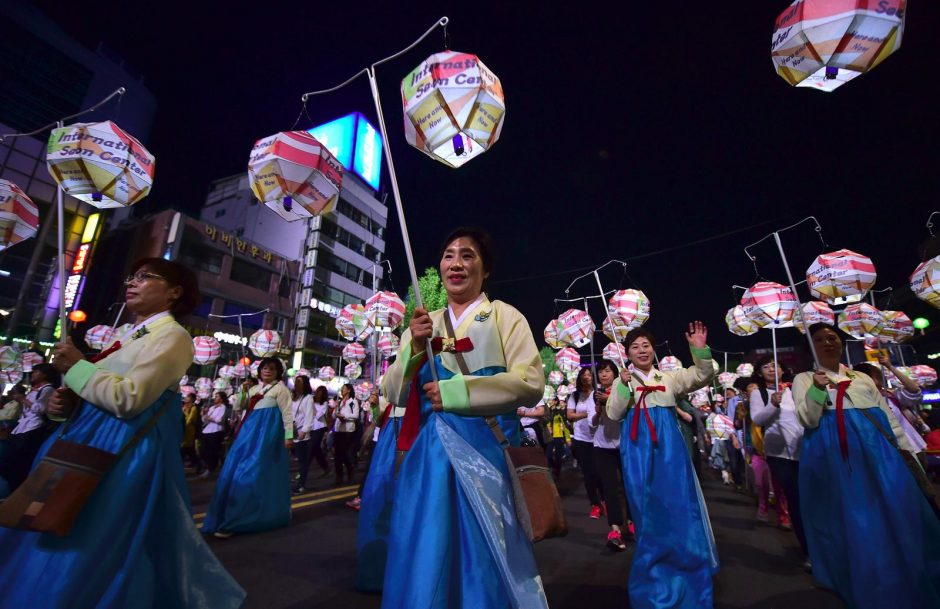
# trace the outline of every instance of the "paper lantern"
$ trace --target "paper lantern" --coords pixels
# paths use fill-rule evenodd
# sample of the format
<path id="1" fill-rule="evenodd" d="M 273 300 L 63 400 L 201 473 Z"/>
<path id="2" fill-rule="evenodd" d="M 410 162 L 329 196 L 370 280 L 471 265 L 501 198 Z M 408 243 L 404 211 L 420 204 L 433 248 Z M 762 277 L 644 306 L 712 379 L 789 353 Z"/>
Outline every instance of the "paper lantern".
<path id="1" fill-rule="evenodd" d="M 378 335 L 376 346 L 381 355 L 386 358 L 390 358 L 398 353 L 400 346 L 400 340 L 398 336 L 391 332 L 383 332 Z"/>
<path id="2" fill-rule="evenodd" d="M 16 244 L 35 235 L 39 227 L 39 221 L 38 208 L 28 196 L 15 184 L 7 180 L 0 179 L 0 251 Z"/>
<path id="3" fill-rule="evenodd" d="M 670 371 L 679 369 L 683 367 L 681 362 L 676 356 L 668 355 L 670 356 L 665 356 L 659 360 L 659 363 L 657 367 L 660 371 Z"/>
<path id="4" fill-rule="evenodd" d="M 602 331 L 612 342 L 623 342 L 631 328 L 621 319 L 617 315 L 608 313 L 602 324 Z"/>
<path id="5" fill-rule="evenodd" d="M 747 363 L 741 363 L 736 369 L 736 373 L 738 377 L 743 378 L 752 377 L 754 373 L 754 368 L 753 364 Z"/>
<path id="6" fill-rule="evenodd" d="M 0 369 L 21 368 L 22 364 L 22 355 L 19 350 L 11 346 L 0 347 Z"/>
<path id="7" fill-rule="evenodd" d="M 760 327 L 778 327 L 791 321 L 798 304 L 790 289 L 778 283 L 772 282 L 758 282 L 749 288 L 744 294 L 740 303 L 747 318 Z"/>
<path id="8" fill-rule="evenodd" d="M 374 387 L 372 383 L 367 381 L 356 384 L 353 389 L 355 397 L 362 402 L 366 402 L 371 396 Z"/>
<path id="9" fill-rule="evenodd" d="M 221 345 L 217 339 L 207 336 L 198 336 L 193 339 L 194 349 L 194 354 L 193 359 L 194 363 L 201 365 L 206 365 L 214 362 L 221 356 Z"/>
<path id="10" fill-rule="evenodd" d="M 217 378 L 213 383 L 213 390 L 217 392 L 222 392 L 228 395 L 232 393 L 232 387 L 229 381 L 225 378 Z"/>
<path id="11" fill-rule="evenodd" d="M 182 386 L 180 389 L 180 393 L 184 396 L 189 395 L 193 395 L 194 397 L 196 393 L 196 389 L 192 386 L 186 385 L 188 386 Z"/>
<path id="12" fill-rule="evenodd" d="M 591 341 L 595 328 L 595 324 L 587 312 L 577 309 L 569 309 L 558 317 L 559 327 L 558 337 L 563 344 L 578 347 L 586 345 Z"/>
<path id="13" fill-rule="evenodd" d="M 275 134 L 257 141 L 252 148 L 248 164 L 248 176 L 252 191 L 259 200 L 286 221 L 299 220 L 327 213 L 334 209 L 338 200 L 343 178 L 343 166 L 328 149 L 309 133 L 305 131 L 289 131 Z"/>
<path id="14" fill-rule="evenodd" d="M 709 404 L 709 393 L 707 388 L 702 388 L 702 389 L 692 392 L 689 396 L 691 402 L 695 407 L 705 406 Z M 706 419 L 706 429 L 708 422 Z"/>
<path id="15" fill-rule="evenodd" d="M 716 413 L 708 416 L 706 420 L 706 429 L 714 438 L 723 439 L 729 438 L 733 435 L 735 430 L 733 421 L 725 415 Z"/>
<path id="16" fill-rule="evenodd" d="M 489 149 L 497 140 L 501 132 L 505 110 L 504 94 L 499 80 L 475 55 L 450 51 L 446 51 L 430 56 L 402 80 L 401 90 L 404 113 L 405 136 L 408 143 L 442 163 L 457 168 Z"/>
<path id="17" fill-rule="evenodd" d="M 738 375 L 734 373 L 725 371 L 719 374 L 718 377 L 718 381 L 721 386 L 726 389 L 734 386 L 734 382 L 738 379 Z"/>
<path id="18" fill-rule="evenodd" d="M 558 370 L 554 370 L 548 373 L 548 382 L 549 384 L 557 387 L 563 383 L 565 379 L 563 371 Z"/>
<path id="19" fill-rule="evenodd" d="M 329 381 L 335 378 L 336 374 L 334 369 L 329 366 L 324 366 L 319 369 L 317 375 L 320 380 L 325 381 Z"/>
<path id="20" fill-rule="evenodd" d="M 126 341 L 130 336 L 131 333 L 134 328 L 134 324 L 130 323 L 126 323 L 118 326 L 114 329 L 112 338 L 116 340 Z"/>
<path id="21" fill-rule="evenodd" d="M 883 320 L 883 324 L 878 333 L 879 338 L 885 341 L 893 342 L 897 343 L 913 336 L 914 332 L 913 324 L 909 317 L 904 313 L 900 311 L 887 310 L 882 312 Z"/>
<path id="22" fill-rule="evenodd" d="M 792 85 L 829 92 L 873 68 L 900 47 L 904 25 L 906 0 L 796 0 L 777 17 L 772 40 L 772 60 L 778 75 Z"/>
<path id="23" fill-rule="evenodd" d="M 556 397 L 563 403 L 567 401 L 571 393 L 571 386 L 566 384 L 567 385 L 560 385 L 556 390 Z"/>
<path id="24" fill-rule="evenodd" d="M 405 315 L 405 304 L 394 292 L 384 291 L 375 294 L 366 300 L 365 307 L 367 317 L 369 321 L 373 326 L 393 330 L 399 327 Z"/>
<path id="25" fill-rule="evenodd" d="M 576 370 L 572 370 L 566 373 L 566 381 L 573 386 L 576 384 L 577 378 L 580 372 L 581 368 L 580 367 Z"/>
<path id="26" fill-rule="evenodd" d="M 813 297 L 831 304 L 839 304 L 859 301 L 865 296 L 875 283 L 877 275 L 874 265 L 870 258 L 847 249 L 843 249 L 818 256 L 806 271 L 807 284 Z"/>
<path id="27" fill-rule="evenodd" d="M 115 333 L 111 326 L 103 325 L 97 325 L 91 327 L 86 331 L 84 339 L 86 344 L 91 348 L 97 350 L 101 350 L 110 344 L 115 337 Z"/>
<path id="28" fill-rule="evenodd" d="M 938 379 L 937 371 L 933 367 L 926 365 L 915 365 L 910 367 L 910 371 L 913 379 L 922 387 L 929 387 L 936 383 Z"/>
<path id="29" fill-rule="evenodd" d="M 883 313 L 868 303 L 857 303 L 846 307 L 838 316 L 838 328 L 857 339 L 862 339 L 867 336 L 878 336 L 884 324 Z"/>
<path id="30" fill-rule="evenodd" d="M 18 383 L 22 380 L 24 376 L 20 361 L 8 367 L 0 368 L 0 384 L 14 384 Z"/>
<path id="31" fill-rule="evenodd" d="M 44 362 L 43 356 L 38 353 L 31 351 L 22 352 L 22 366 L 24 373 L 32 372 L 33 368 L 37 365 Z"/>
<path id="32" fill-rule="evenodd" d="M 937 308 L 940 308 L 940 255 L 920 264 L 911 275 L 909 281 L 912 292 L 920 299 Z"/>
<path id="33" fill-rule="evenodd" d="M 361 376 L 362 372 L 362 367 L 357 363 L 348 363 L 344 368 L 344 376 L 348 378 L 353 380 L 357 379 Z"/>
<path id="34" fill-rule="evenodd" d="M 556 355 L 555 359 L 557 367 L 564 373 L 572 372 L 578 370 L 580 367 L 580 355 L 574 348 L 569 347 L 561 349 Z"/>
<path id="35" fill-rule="evenodd" d="M 198 398 L 202 400 L 209 399 L 212 395 L 213 388 L 212 379 L 201 377 L 196 379 L 194 386 Z"/>
<path id="36" fill-rule="evenodd" d="M 350 304 L 343 307 L 335 321 L 335 326 L 340 335 L 345 339 L 349 341 L 358 341 L 363 340 L 373 332 L 374 326 L 370 323 L 364 307 L 360 304 Z"/>
<path id="37" fill-rule="evenodd" d="M 557 319 L 553 319 L 545 328 L 543 332 L 543 336 L 545 341 L 548 346 L 554 349 L 562 349 L 566 344 L 560 340 L 559 333 L 561 327 Z"/>
<path id="38" fill-rule="evenodd" d="M 66 193 L 97 208 L 117 208 L 131 206 L 149 194 L 154 178 L 155 158 L 142 144 L 111 121 L 93 123 L 80 123 L 53 129 L 48 140 L 46 160 L 49 172 Z"/>
<path id="39" fill-rule="evenodd" d="M 179 382 L 179 386 L 181 387 L 190 384 L 190 380 L 188 376 L 189 375 L 183 375 L 180 380 Z"/>
<path id="40" fill-rule="evenodd" d="M 250 373 L 249 366 L 245 365 L 241 363 L 239 363 L 232 367 L 233 376 L 239 379 L 245 379 L 249 377 Z"/>
<path id="41" fill-rule="evenodd" d="M 817 301 L 809 301 L 794 313 L 793 323 L 800 333 L 805 334 L 808 328 L 817 323 L 823 323 L 831 326 L 835 326 L 835 315 L 829 305 L 823 302 Z"/>
<path id="42" fill-rule="evenodd" d="M 725 319 L 729 331 L 738 336 L 747 336 L 755 333 L 759 330 L 759 326 L 748 318 L 745 314 L 744 309 L 740 304 L 728 310 Z"/>
<path id="43" fill-rule="evenodd" d="M 602 354 L 604 358 L 619 364 L 621 362 L 627 360 L 627 355 L 625 347 L 621 343 L 612 342 L 604 347 Z"/>
<path id="44" fill-rule="evenodd" d="M 236 377 L 235 371 L 233 366 L 227 365 L 223 365 L 218 369 L 218 373 L 219 377 L 228 381 Z"/>
<path id="45" fill-rule="evenodd" d="M 262 358 L 269 357 L 274 357 L 280 348 L 281 339 L 278 333 L 272 330 L 258 330 L 250 336 L 248 343 L 249 350 L 257 356 Z"/>
<path id="46" fill-rule="evenodd" d="M 259 373 L 259 369 L 261 360 L 256 360 L 249 365 L 249 371 L 251 376 L 258 379 Z"/>
<path id="47" fill-rule="evenodd" d="M 650 318 L 650 301 L 642 291 L 634 289 L 616 291 L 608 301 L 608 309 L 611 315 L 616 316 L 629 329 L 640 327 Z"/>
<path id="48" fill-rule="evenodd" d="M 366 355 L 366 351 L 364 347 L 358 343 L 350 343 L 345 346 L 342 351 L 342 358 L 352 363 L 364 361 Z"/>

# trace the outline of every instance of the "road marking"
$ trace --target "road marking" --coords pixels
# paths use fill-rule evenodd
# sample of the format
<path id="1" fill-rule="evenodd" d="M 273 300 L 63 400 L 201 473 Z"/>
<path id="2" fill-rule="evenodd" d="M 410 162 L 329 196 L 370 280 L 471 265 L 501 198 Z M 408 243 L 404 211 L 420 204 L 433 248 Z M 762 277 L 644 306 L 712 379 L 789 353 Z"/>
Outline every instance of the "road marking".
<path id="1" fill-rule="evenodd" d="M 358 493 L 358 486 L 337 487 L 337 488 L 292 496 L 292 509 L 295 509 L 328 502 L 355 497 Z M 204 519 L 207 513 L 199 513 L 193 515 L 193 519 L 197 521 Z M 319 497 L 325 495 L 329 496 L 310 501 L 302 501 L 298 503 L 299 500 L 315 497 Z"/>

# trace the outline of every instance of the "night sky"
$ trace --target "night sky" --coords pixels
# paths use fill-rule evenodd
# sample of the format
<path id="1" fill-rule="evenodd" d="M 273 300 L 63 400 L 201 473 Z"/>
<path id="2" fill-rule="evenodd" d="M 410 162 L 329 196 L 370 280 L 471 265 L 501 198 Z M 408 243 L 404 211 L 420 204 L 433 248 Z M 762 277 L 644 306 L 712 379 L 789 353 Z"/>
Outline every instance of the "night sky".
<path id="1" fill-rule="evenodd" d="M 211 180 L 243 171 L 254 140 L 295 125 L 302 92 L 334 86 L 362 68 L 408 45 L 443 15 L 448 15 L 451 49 L 474 53 L 502 80 L 508 108 L 501 138 L 489 152 L 455 171 L 408 147 L 403 135 L 399 80 L 429 55 L 444 48 L 440 29 L 407 55 L 379 68 L 379 84 L 418 268 L 436 264 L 439 241 L 452 226 L 471 223 L 489 229 L 500 251 L 489 294 L 518 306 L 528 318 L 541 347 L 541 328 L 565 306 L 553 304 L 574 277 L 613 258 L 630 261 L 625 277 L 619 264 L 602 272 L 606 288 L 640 287 L 653 302 L 649 329 L 678 347 L 683 323 L 700 316 L 711 328 L 714 347 L 741 350 L 770 343 L 768 333 L 738 340 L 727 332 L 722 316 L 733 304 L 731 284 L 752 284 L 756 273 L 741 248 L 812 213 L 820 220 L 830 249 L 846 247 L 871 256 L 879 270 L 878 288 L 902 285 L 919 261 L 916 246 L 929 236 L 924 222 L 940 205 L 938 94 L 940 2 L 911 1 L 902 48 L 877 68 L 830 94 L 791 87 L 773 72 L 769 51 L 774 19 L 790 3 L 786 0 L 672 4 L 631 2 L 613 11 L 598 4 L 494 3 L 300 3 L 217 3 L 214 8 L 169 9 L 124 2 L 85 3 L 65 14 L 56 1 L 37 3 L 66 30 L 92 49 L 102 40 L 143 75 L 159 106 L 148 146 L 159 161 L 154 191 L 140 206 L 146 212 L 172 206 L 197 214 Z M 339 93 L 312 99 L 307 111 L 316 125 L 357 109 L 375 120 L 368 82 L 363 78 Z M 782 235 L 798 282 L 813 258 L 824 250 L 809 223 Z M 393 261 L 395 287 L 402 293 L 409 280 L 391 197 L 387 253 Z M 784 283 L 786 279 L 771 240 L 754 249 L 762 277 Z M 571 297 L 597 293 L 594 281 L 583 280 L 572 288 Z M 796 342 L 796 331 L 787 331 L 784 342 Z"/>

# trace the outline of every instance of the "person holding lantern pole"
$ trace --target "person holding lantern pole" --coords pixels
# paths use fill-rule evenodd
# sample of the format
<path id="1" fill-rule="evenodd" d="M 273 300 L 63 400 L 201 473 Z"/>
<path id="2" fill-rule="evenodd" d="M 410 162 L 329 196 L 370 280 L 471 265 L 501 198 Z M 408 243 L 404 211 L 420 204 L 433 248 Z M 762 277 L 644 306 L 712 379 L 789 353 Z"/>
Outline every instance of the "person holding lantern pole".
<path id="1" fill-rule="evenodd" d="M 677 398 L 708 385 L 715 374 L 705 324 L 698 321 L 690 323 L 686 335 L 694 363 L 690 368 L 660 372 L 654 365 L 654 336 L 641 327 L 629 331 L 624 343 L 635 371 L 623 370 L 614 385 L 606 406 L 607 415 L 613 420 L 622 420 L 621 454 L 626 492 L 636 531 L 636 546 L 628 582 L 630 604 L 633 609 L 699 609 L 713 606 L 712 576 L 717 572 L 719 564 L 715 543 L 705 504 L 692 463 L 678 427 L 675 411 Z"/>
<path id="2" fill-rule="evenodd" d="M 283 381 L 284 368 L 282 362 L 276 356 L 261 359 L 258 370 L 260 384 L 252 386 L 246 379 L 235 399 L 235 409 L 246 411 L 233 431 L 233 441 L 218 477 L 215 489 L 201 531 L 225 539 L 236 533 L 254 533 L 288 526 L 291 516 L 291 489 L 288 451 L 293 445 L 293 418 L 291 393 Z"/>
<path id="3" fill-rule="evenodd" d="M 40 450 L 39 460 L 61 440 L 113 453 L 116 457 L 65 536 L 18 529 L 0 529 L 0 563 L 9 567 L 0 570 L 0 607 L 56 607 L 110 609 L 133 607 L 199 608 L 203 607 L 240 608 L 246 593 L 226 571 L 205 542 L 193 522 L 189 494 L 179 450 L 183 435 L 178 382 L 192 361 L 194 347 L 189 333 L 174 320 L 193 311 L 200 302 L 198 283 L 194 273 L 183 265 L 157 257 L 135 261 L 125 282 L 127 308 L 136 315 L 136 324 L 92 360 L 86 360 L 70 341 L 57 345 L 53 364 L 64 376 L 64 385 L 50 397 L 47 413 L 67 420 Z"/>
<path id="4" fill-rule="evenodd" d="M 805 429 L 800 456 L 799 488 L 802 516 L 814 579 L 837 592 L 852 609 L 917 609 L 940 606 L 940 523 L 899 452 L 913 448 L 869 375 L 855 372 L 840 363 L 844 343 L 838 331 L 825 324 L 814 324 L 808 329 L 818 364 L 817 370 L 800 373 L 794 379 L 792 390 L 799 418 Z"/>
<path id="5" fill-rule="evenodd" d="M 430 313 L 418 307 L 402 339 L 397 361 L 387 370 L 382 388 L 388 401 L 405 406 L 396 446 L 402 455 L 391 518 L 382 607 L 388 609 L 546 608 L 547 602 L 528 535 L 517 515 L 526 508 L 515 503 L 511 474 L 503 448 L 507 435 L 501 427 L 511 424 L 518 435 L 517 407 L 534 407 L 543 397 L 544 381 L 541 359 L 527 321 L 516 309 L 500 301 L 490 301 L 482 291 L 484 282 L 492 271 L 493 259 L 487 234 L 475 228 L 459 228 L 444 240 L 439 267 L 447 297 L 448 307 Z M 435 354 L 429 362 L 425 345 L 430 341 Z M 507 417 L 502 423 L 495 418 L 498 414 Z"/>

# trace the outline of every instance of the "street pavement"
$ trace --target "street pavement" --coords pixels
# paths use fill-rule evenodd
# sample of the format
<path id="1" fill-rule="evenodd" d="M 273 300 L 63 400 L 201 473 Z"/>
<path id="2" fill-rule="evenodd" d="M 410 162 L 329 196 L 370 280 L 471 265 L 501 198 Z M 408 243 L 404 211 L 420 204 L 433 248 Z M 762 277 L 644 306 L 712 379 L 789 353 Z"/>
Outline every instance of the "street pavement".
<path id="1" fill-rule="evenodd" d="M 289 527 L 260 534 L 237 536 L 223 541 L 207 536 L 208 542 L 223 564 L 248 593 L 246 609 L 292 609 L 326 607 L 345 609 L 379 609 L 381 597 L 358 593 L 354 588 L 356 512 L 344 505 L 356 493 L 356 486 L 332 487 L 332 479 L 314 479 L 312 491 L 294 497 L 293 521 Z M 719 550 L 722 569 L 714 580 L 716 607 L 731 609 L 840 609 L 845 606 L 832 592 L 816 587 L 811 576 L 802 569 L 798 545 L 792 533 L 755 520 L 756 503 L 751 495 L 725 486 L 708 472 L 704 475 L 703 488 Z M 537 543 L 534 550 L 551 609 L 629 608 L 626 589 L 633 544 L 624 552 L 614 552 L 606 548 L 607 521 L 588 519 L 588 505 L 578 471 L 566 467 L 559 486 L 570 531 L 566 537 Z M 201 523 L 215 480 L 190 479 L 196 522 Z M 311 478 L 318 466 L 312 465 Z"/>

